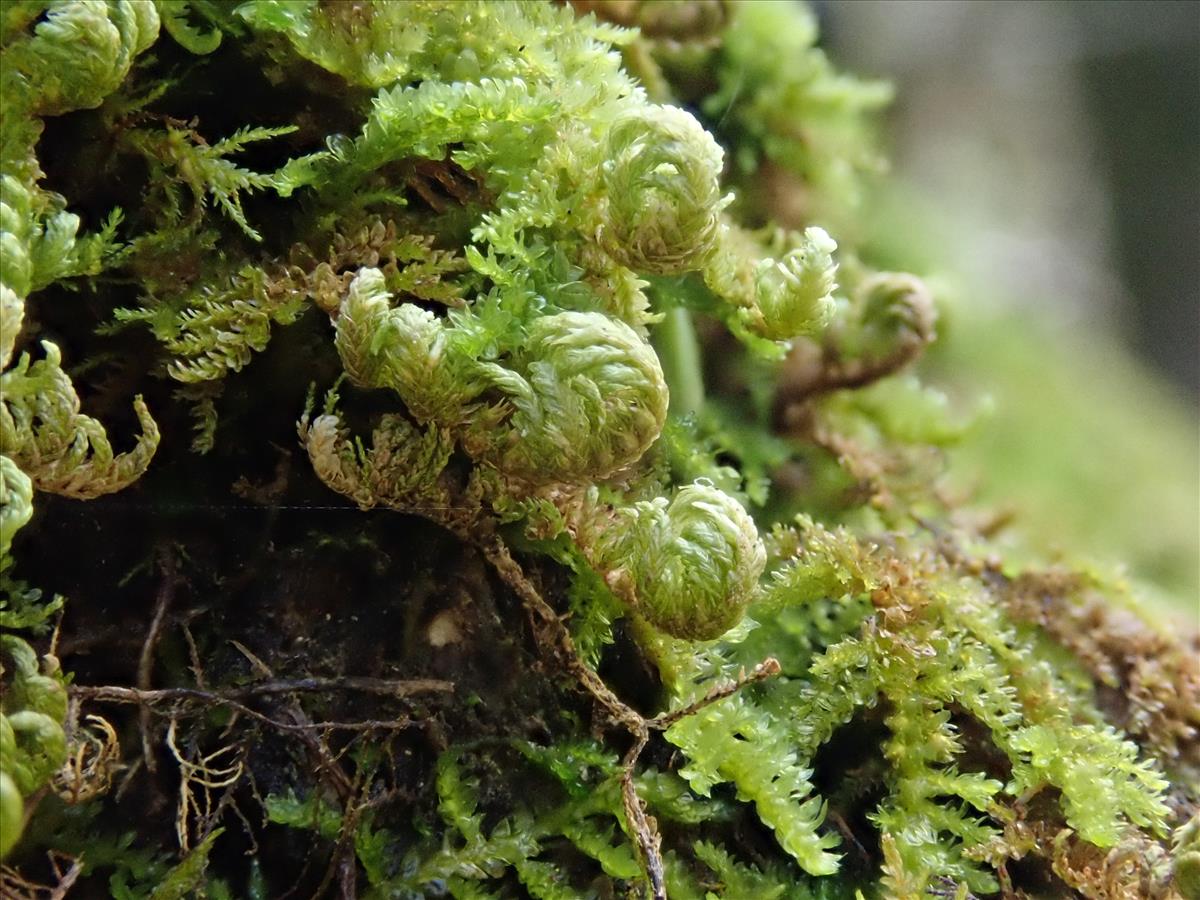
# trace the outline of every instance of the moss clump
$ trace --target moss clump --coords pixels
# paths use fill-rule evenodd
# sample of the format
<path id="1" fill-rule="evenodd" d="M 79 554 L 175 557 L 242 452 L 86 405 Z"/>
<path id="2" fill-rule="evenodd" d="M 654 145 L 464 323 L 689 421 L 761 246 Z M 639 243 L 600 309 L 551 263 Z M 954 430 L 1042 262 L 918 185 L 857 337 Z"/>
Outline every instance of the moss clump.
<path id="1" fill-rule="evenodd" d="M 791 4 L 450 2 L 377 3 L 34 0 L 4 6 L 0 310 L 0 626 L 26 636 L 5 635 L 0 802 L 6 889 L 33 892 L 38 882 L 104 884 L 116 896 L 610 896 L 623 891 L 677 897 L 975 896 L 1019 892 L 1168 896 L 1193 889 L 1200 682 L 1187 642 L 1143 617 L 1120 583 L 1078 566 L 1004 563 L 994 523 L 944 488 L 946 448 L 971 437 L 913 367 L 936 338 L 939 303 L 924 283 L 864 244 L 863 205 L 879 163 L 870 118 L 888 90 L 837 73 L 818 48 L 811 16 Z M 58 607 L 17 579 L 10 549 L 26 578 L 71 596 L 40 671 L 33 649 Z"/>

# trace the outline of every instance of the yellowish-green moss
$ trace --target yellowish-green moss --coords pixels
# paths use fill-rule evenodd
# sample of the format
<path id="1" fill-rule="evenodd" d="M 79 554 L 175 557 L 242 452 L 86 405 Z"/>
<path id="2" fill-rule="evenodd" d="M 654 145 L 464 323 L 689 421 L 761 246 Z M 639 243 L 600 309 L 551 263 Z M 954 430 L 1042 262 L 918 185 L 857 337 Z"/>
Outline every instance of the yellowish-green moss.
<path id="1" fill-rule="evenodd" d="M 860 216 L 879 158 L 870 121 L 889 89 L 838 73 L 817 46 L 813 17 L 790 3 L 676 3 L 677 20 L 650 3 L 414 2 L 35 0 L 4 7 L 0 311 L 0 552 L 22 555 L 37 491 L 85 500 L 130 487 L 150 509 L 214 469 L 242 500 L 287 510 L 287 473 L 264 487 L 225 467 L 273 454 L 269 411 L 289 403 L 315 479 L 358 505 L 426 517 L 479 548 L 528 605 L 506 627 L 601 699 L 630 694 L 658 729 L 636 772 L 604 720 L 572 709 L 574 682 L 544 669 L 554 707 L 456 736 L 431 770 L 412 779 L 375 720 L 333 754 L 322 740 L 355 722 L 313 726 L 297 704 L 288 726 L 245 700 L 275 664 L 253 655 L 248 683 L 207 684 L 204 654 L 237 642 L 188 640 L 166 738 L 147 711 L 136 725 L 149 771 L 161 740 L 181 772 L 179 842 L 207 836 L 177 867 L 135 865 L 131 842 L 165 853 L 151 833 L 72 844 L 132 896 L 285 892 L 288 870 L 242 878 L 218 851 L 226 806 L 189 807 L 188 790 L 230 789 L 270 767 L 265 827 L 241 817 L 250 842 L 284 826 L 334 844 L 326 880 L 376 896 L 605 896 L 660 884 L 675 897 L 973 896 L 1017 889 L 1010 861 L 1092 897 L 1149 886 L 1163 896 L 1192 883 L 1200 684 L 1183 639 L 1160 631 L 1111 579 L 1071 568 L 1087 550 L 1125 560 L 1169 591 L 1190 590 L 1184 483 L 1174 481 L 1180 419 L 1108 350 L 1100 389 L 1096 350 L 1075 367 L 1063 345 L 959 303 L 942 310 L 919 278 L 886 267 Z M 87 739 L 72 721 L 64 738 L 65 690 L 22 639 L 6 635 L 0 806 L 6 853 L 60 764 Z M 210 703 L 297 739 L 269 766 L 233 737 L 241 756 L 202 755 L 175 730 L 186 704 Z M 122 454 L 79 399 L 129 391 L 142 435 Z M 928 373 L 969 404 L 993 380 L 1003 388 L 993 418 L 972 428 L 911 367 L 941 331 Z M 130 694 L 76 691 L 77 698 L 163 700 L 146 693 L 171 594 L 164 587 Z M 28 624 L 27 597 L 4 559 L 6 626 Z M 177 433 L 181 401 L 197 407 L 201 455 L 188 456 Z M 281 536 L 295 553 L 337 553 L 346 536 Z M 724 696 L 726 683 L 774 656 L 778 676 Z M 432 664 L 453 659 L 470 626 L 445 626 Z M 571 639 L 545 650 L 554 614 L 567 612 Z M 965 498 L 945 475 L 976 472 L 985 489 Z M 296 399 L 310 383 L 330 392 L 319 416 Z M 1131 427 L 1133 406 L 1163 410 L 1161 428 Z M 987 509 L 1023 508 L 1010 541 Z M 119 356 L 110 346 L 136 347 L 110 381 L 92 376 Z M 65 290 L 83 287 L 92 301 L 64 314 Z M 1105 639 L 1083 641 L 1067 626 L 1085 617 Z M 535 576 L 515 578 L 510 545 Z M 276 693 L 326 690 L 320 679 Z M 455 713 L 483 701 L 453 695 Z M 315 647 L 313 665 L 343 648 Z"/>

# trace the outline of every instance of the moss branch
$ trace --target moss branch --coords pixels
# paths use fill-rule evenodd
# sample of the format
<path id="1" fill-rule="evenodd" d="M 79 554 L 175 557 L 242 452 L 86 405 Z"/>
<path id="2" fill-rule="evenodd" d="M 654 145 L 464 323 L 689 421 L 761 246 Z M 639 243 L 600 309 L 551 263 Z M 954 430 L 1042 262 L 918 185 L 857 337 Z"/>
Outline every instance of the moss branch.
<path id="1" fill-rule="evenodd" d="M 663 320 L 654 331 L 654 343 L 670 393 L 669 410 L 677 416 L 697 415 L 704 409 L 705 397 L 701 353 L 690 311 L 677 305 L 666 312 Z"/>

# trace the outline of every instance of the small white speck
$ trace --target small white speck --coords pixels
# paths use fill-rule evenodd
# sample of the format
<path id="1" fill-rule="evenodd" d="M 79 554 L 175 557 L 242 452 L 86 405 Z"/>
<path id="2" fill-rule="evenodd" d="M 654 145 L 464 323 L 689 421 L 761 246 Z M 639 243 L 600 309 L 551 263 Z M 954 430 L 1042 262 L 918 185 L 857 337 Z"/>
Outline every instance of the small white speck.
<path id="1" fill-rule="evenodd" d="M 462 635 L 454 614 L 452 610 L 445 610 L 436 615 L 430 623 L 427 629 L 427 641 L 433 647 L 438 648 L 462 641 Z"/>

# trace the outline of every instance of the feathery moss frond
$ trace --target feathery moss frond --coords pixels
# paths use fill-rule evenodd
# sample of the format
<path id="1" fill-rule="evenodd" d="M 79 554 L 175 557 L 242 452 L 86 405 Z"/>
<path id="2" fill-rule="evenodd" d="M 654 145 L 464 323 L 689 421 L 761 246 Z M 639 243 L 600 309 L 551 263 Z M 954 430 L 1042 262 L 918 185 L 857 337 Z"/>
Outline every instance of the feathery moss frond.
<path id="1" fill-rule="evenodd" d="M 7 557 L 13 537 L 32 517 L 33 509 L 32 502 L 33 490 L 32 481 L 8 456 L 0 455 L 0 566 Z"/>
<path id="2" fill-rule="evenodd" d="M 64 278 L 99 272 L 115 251 L 114 238 L 121 213 L 115 211 L 97 234 L 78 240 L 79 217 L 64 210 L 62 198 L 36 188 L 41 172 L 35 152 L 43 117 L 97 106 L 127 77 L 135 57 L 147 49 L 158 35 L 159 18 L 152 0 L 72 0 L 49 7 L 30 33 L 28 27 L 42 10 L 27 5 L 5 14 L 0 84 L 5 106 L 0 132 L 0 451 L 26 473 L 37 488 L 84 499 L 123 488 L 143 473 L 158 443 L 158 429 L 139 396 L 134 407 L 143 430 L 133 451 L 115 456 L 102 424 L 80 413 L 77 392 L 60 365 L 60 350 L 51 342 L 42 342 L 47 357 L 31 365 L 28 353 L 9 369 L 30 293 Z"/>
<path id="3" fill-rule="evenodd" d="M 897 556 L 889 563 L 845 535 L 833 535 L 809 524 L 790 561 L 777 569 L 755 615 L 763 621 L 743 644 L 712 653 L 711 674 L 768 646 L 777 651 L 787 646 L 789 618 L 778 614 L 790 596 L 799 611 L 826 598 L 847 607 L 863 625 L 818 653 L 810 642 L 782 658 L 787 679 L 761 688 L 761 701 L 739 694 L 673 726 L 667 735 L 689 758 L 684 773 L 702 794 L 721 781 L 731 781 L 745 798 L 754 800 L 765 823 L 785 823 L 780 843 L 812 874 L 833 871 L 832 835 L 817 832 L 819 799 L 811 797 L 810 767 L 818 750 L 857 713 L 885 700 L 890 737 L 883 749 L 889 794 L 874 816 L 890 848 L 890 876 L 926 886 L 941 875 L 981 892 L 995 891 L 996 880 L 975 861 L 981 849 L 997 841 L 1000 829 L 988 818 L 1011 797 L 1028 797 L 1048 787 L 1061 791 L 1063 819 L 1086 841 L 1098 847 L 1113 847 L 1131 824 L 1153 831 L 1161 828 L 1168 812 L 1161 797 L 1167 783 L 1147 761 L 1138 759 L 1136 747 L 1109 728 L 1071 720 L 1068 710 L 1080 704 L 1046 667 L 1029 665 L 1031 648 L 1002 622 L 995 599 L 958 589 L 935 560 Z M 1012 774 L 1007 785 L 981 772 L 958 769 L 964 748 L 950 717 L 959 708 L 977 719 L 1008 759 Z M 674 667 L 688 656 L 661 643 L 660 663 L 682 699 L 698 696 L 712 680 L 693 664 L 679 671 Z"/>
<path id="4" fill-rule="evenodd" d="M 67 693 L 53 659 L 48 657 L 45 673 L 40 668 L 34 651 L 27 643 L 14 635 L 0 635 L 0 675 L 4 688 L 0 695 L 0 858 L 8 854 L 21 835 L 24 823 L 24 800 L 44 786 L 66 758 L 67 748 L 63 725 L 67 712 Z"/>
<path id="5" fill-rule="evenodd" d="M 721 196 L 720 179 L 723 157 L 720 147 L 692 116 L 675 107 L 647 107 L 616 121 L 610 129 L 603 172 L 607 205 L 599 232 L 601 243 L 612 257 L 636 272 L 652 274 L 676 274 L 699 269 L 714 250 L 720 230 L 719 213 L 732 199 Z"/>
<path id="6" fill-rule="evenodd" d="M 403 5 L 386 3 L 375 5 L 322 4 L 311 0 L 266 0 L 262 2 L 243 3 L 236 12 L 255 31 L 284 35 L 296 54 L 358 86 L 380 88 L 409 78 L 420 67 L 413 58 L 431 64 L 440 40 L 450 38 L 459 21 L 444 4 L 427 3 L 420 0 Z M 470 75 L 468 57 L 461 60 L 458 70 L 463 76 Z"/>
<path id="7" fill-rule="evenodd" d="M 199 55 L 206 55 L 212 53 L 220 46 L 223 34 L 221 28 L 209 21 L 210 29 L 202 32 L 190 19 L 197 18 L 209 20 L 209 14 L 215 5 L 209 0 L 156 0 L 163 28 L 174 40 L 190 52 Z"/>
<path id="8" fill-rule="evenodd" d="M 662 497 L 616 510 L 591 547 L 584 547 L 616 595 L 657 628 L 673 636 L 695 640 L 707 640 L 720 636 L 738 622 L 756 592 L 765 562 L 765 550 L 752 520 L 739 502 L 707 483 L 684 486 L 670 501 Z"/>
<path id="9" fill-rule="evenodd" d="M 457 304 L 462 291 L 453 278 L 466 267 L 465 261 L 454 253 L 435 248 L 430 236 L 399 234 L 395 223 L 372 218 L 358 227 L 334 233 L 325 252 L 315 251 L 305 244 L 296 244 L 287 256 L 244 268 L 222 278 L 220 264 L 202 285 L 159 299 L 147 298 L 142 308 L 117 308 L 115 318 L 119 324 L 146 323 L 168 352 L 167 373 L 175 380 L 190 384 L 216 381 L 243 368 L 269 344 L 275 326 L 290 326 L 312 304 L 336 315 L 360 265 L 380 265 L 384 286 L 417 299 Z M 224 281 L 224 288 L 213 288 L 212 283 Z"/>
<path id="10" fill-rule="evenodd" d="M 101 423 L 80 412 L 80 401 L 66 373 L 62 370 L 60 349 L 50 341 L 41 342 L 46 356 L 32 363 L 28 353 L 0 377 L 0 450 L 26 471 L 38 489 L 83 500 L 120 490 L 135 481 L 147 468 L 159 443 L 159 430 L 140 395 L 134 399 L 134 409 L 142 430 L 134 449 L 116 455 Z"/>
<path id="11" fill-rule="evenodd" d="M 363 510 L 382 505 L 402 510 L 440 507 L 447 502 L 447 492 L 438 480 L 454 447 L 446 431 L 433 427 L 422 430 L 396 414 L 385 416 L 374 430 L 370 450 L 364 448 L 360 442 L 350 440 L 337 415 L 328 412 L 310 421 L 306 412 L 299 425 L 301 440 L 308 452 L 315 472 L 327 486 L 354 500 Z"/>
<path id="12" fill-rule="evenodd" d="M 119 87 L 128 74 L 135 58 L 151 45 L 158 35 L 159 17 L 153 0 L 71 0 L 50 5 L 30 35 L 28 27 L 42 10 L 27 6 L 16 9 L 5 21 L 5 38 L 0 69 L 0 89 L 5 99 L 5 115 L 0 126 L 0 170 L 13 178 L 31 187 L 41 175 L 33 150 L 41 131 L 40 117 L 59 115 L 77 109 L 94 108 Z"/>
<path id="13" fill-rule="evenodd" d="M 213 202 L 252 240 L 261 242 L 261 235 L 247 223 L 241 200 L 242 193 L 272 187 L 275 176 L 257 173 L 241 167 L 227 158 L 243 149 L 247 144 L 293 133 L 297 126 L 267 127 L 245 127 L 210 145 L 193 129 L 168 125 L 162 130 L 138 129 L 126 133 L 125 141 L 152 163 L 152 181 L 164 195 L 164 205 L 168 221 L 184 217 L 179 192 L 180 188 L 186 188 L 192 196 L 193 208 L 188 218 L 194 223 L 201 219 L 206 202 Z"/>
<path id="14" fill-rule="evenodd" d="M 529 482 L 574 482 L 604 477 L 638 460 L 658 434 L 666 414 L 667 394 L 657 360 L 648 344 L 625 324 L 596 313 L 565 312 L 537 318 L 529 327 L 521 347 L 496 346 L 510 318 L 502 313 L 492 321 L 480 315 L 451 313 L 449 325 L 411 303 L 391 308 L 382 272 L 365 268 L 351 285 L 337 321 L 338 347 L 348 372 L 361 385 L 393 388 L 419 420 L 437 423 L 456 431 L 469 455 L 507 475 Z M 485 405 L 477 402 L 489 389 L 498 399 Z M 489 350 L 489 356 L 503 361 L 476 358 L 473 349 Z M 589 440 L 579 440 L 580 433 L 590 433 Z"/>

